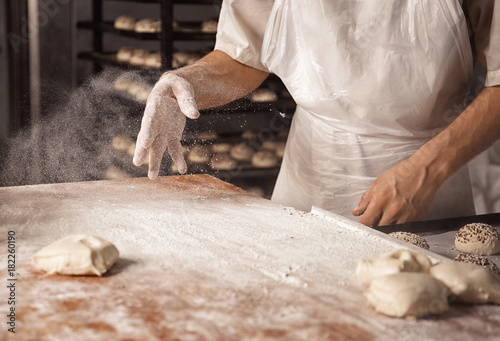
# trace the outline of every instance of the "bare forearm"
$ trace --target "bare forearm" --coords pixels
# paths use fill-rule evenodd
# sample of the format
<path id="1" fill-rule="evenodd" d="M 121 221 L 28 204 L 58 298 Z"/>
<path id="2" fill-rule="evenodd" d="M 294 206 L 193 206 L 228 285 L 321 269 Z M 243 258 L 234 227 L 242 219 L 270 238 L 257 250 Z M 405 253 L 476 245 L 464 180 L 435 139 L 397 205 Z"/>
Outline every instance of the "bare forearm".
<path id="1" fill-rule="evenodd" d="M 438 186 L 452 174 L 467 163 L 471 159 L 487 148 L 498 139 L 500 138 L 500 87 L 488 87 L 483 89 L 475 100 L 443 131 L 417 151 L 410 161 L 416 164 L 420 163 L 426 166 L 430 175 L 433 176 Z"/>
<path id="2" fill-rule="evenodd" d="M 246 95 L 260 85 L 269 74 L 242 64 L 234 60 L 222 51 L 213 51 L 196 63 L 192 65 L 178 69 L 175 73 L 189 81 L 194 89 L 195 99 L 199 109 L 205 109 L 223 105 Z"/>

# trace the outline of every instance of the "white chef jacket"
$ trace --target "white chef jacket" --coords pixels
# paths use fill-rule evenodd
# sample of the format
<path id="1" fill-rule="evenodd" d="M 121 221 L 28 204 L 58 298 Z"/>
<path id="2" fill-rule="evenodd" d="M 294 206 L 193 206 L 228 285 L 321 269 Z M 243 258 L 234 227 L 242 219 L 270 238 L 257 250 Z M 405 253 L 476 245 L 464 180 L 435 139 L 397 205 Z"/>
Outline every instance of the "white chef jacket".
<path id="1" fill-rule="evenodd" d="M 485 86 L 500 85 L 500 7 L 492 0 L 461 1 L 451 0 L 391 0 L 380 2 L 345 0 L 317 0 L 313 2 L 286 0 L 223 0 L 215 49 L 223 51 L 239 62 L 279 76 L 293 97 L 297 105 L 286 147 L 285 154 L 272 199 L 283 204 L 307 211 L 314 205 L 354 219 L 351 213 L 364 193 L 376 178 L 393 166 L 412 155 L 418 148 L 442 130 L 464 109 L 466 96 L 471 82 L 473 64 L 472 41 L 477 55 L 487 71 Z M 424 219 L 432 219 L 475 214 L 467 166 L 445 181 L 437 193 Z"/>

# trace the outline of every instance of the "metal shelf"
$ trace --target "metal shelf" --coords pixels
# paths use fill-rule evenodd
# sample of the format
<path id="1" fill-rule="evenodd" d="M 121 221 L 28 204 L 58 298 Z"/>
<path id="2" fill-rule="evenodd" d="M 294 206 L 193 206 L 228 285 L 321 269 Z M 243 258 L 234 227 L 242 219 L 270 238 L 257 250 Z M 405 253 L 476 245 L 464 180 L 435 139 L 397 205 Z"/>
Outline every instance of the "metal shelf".
<path id="1" fill-rule="evenodd" d="M 128 37 L 140 40 L 155 40 L 160 41 L 163 33 L 143 33 L 126 30 L 116 29 L 113 22 L 106 22 L 84 21 L 77 23 L 77 28 L 86 29 L 107 33 Z M 196 30 L 197 26 L 201 28 L 201 23 L 183 23 L 179 24 L 190 28 L 177 30 L 171 32 L 174 40 L 190 40 L 211 41 L 215 41 L 216 33 L 207 33 Z"/>

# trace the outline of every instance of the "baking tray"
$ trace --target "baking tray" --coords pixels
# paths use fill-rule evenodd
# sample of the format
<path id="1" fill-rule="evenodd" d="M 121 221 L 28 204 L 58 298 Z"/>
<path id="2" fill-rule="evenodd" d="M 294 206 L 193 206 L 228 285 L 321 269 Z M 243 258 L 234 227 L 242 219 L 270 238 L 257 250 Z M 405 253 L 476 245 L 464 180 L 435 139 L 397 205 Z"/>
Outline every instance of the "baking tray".
<path id="1" fill-rule="evenodd" d="M 454 242 L 454 238 L 457 231 L 466 224 L 471 223 L 485 223 L 491 225 L 500 231 L 500 213 L 489 214 L 461 217 L 435 220 L 406 223 L 375 227 L 376 230 L 386 233 L 401 231 L 409 232 L 417 234 L 425 238 L 429 245 L 431 251 L 451 259 L 454 259 L 460 252 L 455 249 Z M 500 254 L 485 256 L 500 267 Z"/>

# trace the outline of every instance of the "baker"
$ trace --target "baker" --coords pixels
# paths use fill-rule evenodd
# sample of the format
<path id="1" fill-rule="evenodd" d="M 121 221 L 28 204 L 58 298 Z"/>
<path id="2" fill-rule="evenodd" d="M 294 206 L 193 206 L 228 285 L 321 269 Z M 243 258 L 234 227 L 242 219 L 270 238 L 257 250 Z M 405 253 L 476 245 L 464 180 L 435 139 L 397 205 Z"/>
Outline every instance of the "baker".
<path id="1" fill-rule="evenodd" d="M 180 142 L 186 118 L 195 119 L 200 115 L 198 110 L 221 105 L 246 95 L 260 85 L 271 72 L 279 76 L 297 103 L 281 168 L 272 198 L 276 202 L 307 211 L 314 205 L 359 221 L 369 226 L 474 214 L 472 192 L 466 163 L 500 137 L 500 5 L 493 0 L 436 0 L 410 1 L 390 0 L 379 2 L 340 0 L 295 1 L 285 0 L 223 0 L 215 50 L 193 65 L 165 73 L 156 84 L 147 101 L 133 161 L 137 165 L 141 165 L 149 150 L 150 160 L 148 177 L 157 178 L 162 157 L 166 149 L 182 174 L 186 169 Z M 469 106 L 464 103 L 472 81 L 474 55 L 478 58 L 486 70 L 485 87 Z"/>

